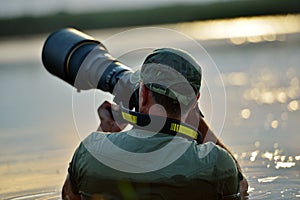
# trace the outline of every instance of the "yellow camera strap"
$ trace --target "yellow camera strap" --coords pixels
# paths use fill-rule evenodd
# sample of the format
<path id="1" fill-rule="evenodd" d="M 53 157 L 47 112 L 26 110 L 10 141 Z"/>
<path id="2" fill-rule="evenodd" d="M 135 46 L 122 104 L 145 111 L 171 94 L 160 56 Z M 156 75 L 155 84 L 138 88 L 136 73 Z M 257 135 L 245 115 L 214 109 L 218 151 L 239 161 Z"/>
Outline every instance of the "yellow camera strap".
<path id="1" fill-rule="evenodd" d="M 161 130 L 158 132 L 174 136 L 178 136 L 183 137 L 189 140 L 195 140 L 198 144 L 202 143 L 202 135 L 198 130 L 191 126 L 178 120 L 173 119 L 169 118 L 164 119 L 166 118 L 159 116 L 152 116 L 145 114 L 140 113 L 121 107 L 121 111 L 122 119 L 131 124 L 136 128 L 140 128 L 139 129 L 151 131 L 151 126 L 147 126 L 151 123 L 152 124 L 161 124 L 162 121 L 165 121 L 165 123 Z"/>

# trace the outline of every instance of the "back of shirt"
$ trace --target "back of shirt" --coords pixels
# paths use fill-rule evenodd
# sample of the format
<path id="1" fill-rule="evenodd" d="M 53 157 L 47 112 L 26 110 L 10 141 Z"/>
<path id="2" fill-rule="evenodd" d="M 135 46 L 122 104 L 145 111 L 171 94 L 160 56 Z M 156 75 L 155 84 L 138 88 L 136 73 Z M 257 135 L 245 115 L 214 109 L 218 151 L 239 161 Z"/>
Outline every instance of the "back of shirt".
<path id="1" fill-rule="evenodd" d="M 96 132 L 87 137 L 80 145 L 76 151 L 70 164 L 69 173 L 73 192 L 78 193 L 87 198 L 99 195 L 108 199 L 219 199 L 223 196 L 234 194 L 238 192 L 238 187 L 237 168 L 231 156 L 223 149 L 211 143 L 197 145 L 196 142 L 179 137 L 175 137 L 160 133 L 155 133 L 142 130 L 134 129 L 129 131 L 120 133 L 106 134 Z"/>

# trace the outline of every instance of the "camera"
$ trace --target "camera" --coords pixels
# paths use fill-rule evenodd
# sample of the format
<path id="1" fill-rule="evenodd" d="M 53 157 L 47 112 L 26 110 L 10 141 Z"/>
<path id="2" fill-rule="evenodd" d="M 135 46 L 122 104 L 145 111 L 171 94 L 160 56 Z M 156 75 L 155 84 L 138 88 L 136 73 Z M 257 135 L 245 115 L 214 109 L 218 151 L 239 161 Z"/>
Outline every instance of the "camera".
<path id="1" fill-rule="evenodd" d="M 130 82 L 130 76 L 133 72 L 126 66 L 111 56 L 106 48 L 103 44 L 92 37 L 72 28 L 64 28 L 49 35 L 44 44 L 42 52 L 42 60 L 45 67 L 50 73 L 70 84 L 79 90 L 96 89 L 96 88 L 114 95 L 114 102 L 120 104 L 129 109 L 134 109 L 138 110 L 138 93 L 137 86 Z"/>

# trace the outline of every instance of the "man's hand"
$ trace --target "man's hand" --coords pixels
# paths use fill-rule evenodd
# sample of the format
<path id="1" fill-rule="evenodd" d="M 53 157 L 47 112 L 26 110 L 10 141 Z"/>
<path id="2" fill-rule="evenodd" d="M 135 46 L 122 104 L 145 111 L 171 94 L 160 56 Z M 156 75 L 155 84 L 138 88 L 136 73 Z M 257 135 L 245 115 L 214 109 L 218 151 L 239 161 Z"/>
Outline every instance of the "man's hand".
<path id="1" fill-rule="evenodd" d="M 113 119 L 112 110 L 117 111 L 119 110 L 119 106 L 117 105 L 112 104 L 107 101 L 103 102 L 98 109 L 98 115 L 100 119 L 100 124 L 97 130 L 97 131 L 108 132 L 119 132 L 127 126 L 127 124 L 120 124 L 118 123 Z"/>

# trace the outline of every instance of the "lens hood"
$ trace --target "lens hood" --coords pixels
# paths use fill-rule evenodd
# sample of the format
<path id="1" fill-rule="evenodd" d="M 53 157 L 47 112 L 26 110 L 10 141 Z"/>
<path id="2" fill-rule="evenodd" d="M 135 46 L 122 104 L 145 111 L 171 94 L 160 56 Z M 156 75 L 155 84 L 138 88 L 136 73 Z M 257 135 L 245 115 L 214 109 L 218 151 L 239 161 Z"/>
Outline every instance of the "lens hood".
<path id="1" fill-rule="evenodd" d="M 42 60 L 43 64 L 48 71 L 52 74 L 72 84 L 74 80 L 71 80 L 69 75 L 70 71 L 68 69 L 70 59 L 72 55 L 79 47 L 84 46 L 89 48 L 85 48 L 86 54 L 90 51 L 95 47 L 101 43 L 90 36 L 83 33 L 75 29 L 71 28 L 65 28 L 60 30 L 59 30 L 50 34 L 43 46 L 42 55 Z"/>

